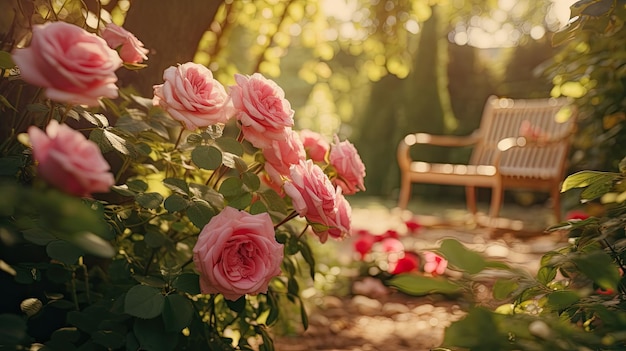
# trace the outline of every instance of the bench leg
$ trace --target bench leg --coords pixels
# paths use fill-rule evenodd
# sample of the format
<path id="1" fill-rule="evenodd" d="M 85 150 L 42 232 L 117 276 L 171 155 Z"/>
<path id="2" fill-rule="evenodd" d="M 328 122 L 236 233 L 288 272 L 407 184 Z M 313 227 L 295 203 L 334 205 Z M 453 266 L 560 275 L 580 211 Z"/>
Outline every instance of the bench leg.
<path id="1" fill-rule="evenodd" d="M 398 207 L 403 210 L 407 208 L 408 202 L 410 197 L 411 189 L 411 181 L 409 177 L 403 176 L 401 179 L 401 185 L 398 203 Z"/>
<path id="2" fill-rule="evenodd" d="M 466 193 L 466 203 L 467 207 L 470 212 L 471 213 L 475 215 L 477 211 L 476 200 L 476 188 L 473 186 L 467 186 L 465 187 Z"/>
<path id="3" fill-rule="evenodd" d="M 489 216 L 491 221 L 497 219 L 500 210 L 502 205 L 503 195 L 503 189 L 502 184 L 496 184 L 492 189 L 492 196 L 491 200 Z"/>
<path id="4" fill-rule="evenodd" d="M 551 191 L 551 194 L 553 209 L 556 221 L 559 222 L 561 221 L 561 215 L 560 194 L 560 186 L 554 186 Z"/>

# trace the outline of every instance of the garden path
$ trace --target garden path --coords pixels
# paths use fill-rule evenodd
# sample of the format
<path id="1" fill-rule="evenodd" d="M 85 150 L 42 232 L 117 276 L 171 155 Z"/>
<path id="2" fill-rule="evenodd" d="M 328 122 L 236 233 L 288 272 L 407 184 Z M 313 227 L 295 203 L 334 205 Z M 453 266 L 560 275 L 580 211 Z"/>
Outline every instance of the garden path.
<path id="1" fill-rule="evenodd" d="M 305 290 L 303 294 L 308 303 L 309 328 L 303 332 L 296 317 L 287 332 L 274 338 L 276 351 L 414 351 L 431 350 L 441 345 L 446 327 L 464 316 L 463 301 L 456 301 L 439 296 L 413 297 L 383 288 L 372 280 L 359 280 L 354 268 L 355 258 L 351 239 L 341 242 L 329 242 L 314 249 L 325 250 L 318 261 L 326 273 L 326 288 Z M 544 233 L 544 229 L 551 224 L 550 209 L 543 206 L 526 207 L 510 204 L 504 206 L 497 230 L 490 230 L 477 225 L 460 204 L 412 203 L 409 207 L 410 211 L 401 211 L 393 207 L 393 203 L 378 199 L 365 199 L 351 201 L 353 209 L 353 226 L 355 230 L 366 229 L 373 233 L 382 233 L 389 229 L 397 230 L 401 235 L 406 231 L 404 222 L 408 218 L 415 218 L 424 227 L 416 234 L 401 236 L 405 246 L 421 250 L 437 247 L 439 241 L 445 238 L 454 238 L 490 258 L 499 259 L 535 272 L 543 253 L 564 245 L 567 239 L 562 232 Z M 488 287 L 479 286 L 478 293 L 485 292 L 482 298 L 489 299 Z M 476 219 L 479 223 L 485 219 L 479 215 Z M 335 277 L 328 277 L 334 269 Z"/>

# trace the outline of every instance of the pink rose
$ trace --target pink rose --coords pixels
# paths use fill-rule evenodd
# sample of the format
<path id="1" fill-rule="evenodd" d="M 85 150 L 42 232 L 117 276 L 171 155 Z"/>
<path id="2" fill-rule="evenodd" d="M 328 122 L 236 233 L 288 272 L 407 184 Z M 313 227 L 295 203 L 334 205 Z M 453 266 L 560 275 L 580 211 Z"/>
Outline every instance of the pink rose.
<path id="1" fill-rule="evenodd" d="M 255 215 L 227 206 L 222 212 L 212 218 L 208 224 L 203 228 L 193 249 L 193 260 L 196 268 L 200 274 L 200 282 L 201 292 L 205 294 L 220 293 L 227 299 L 234 301 L 246 294 L 255 294 L 267 292 L 269 281 L 281 273 L 280 267 L 283 257 L 283 246 L 276 241 L 273 224 L 269 214 L 265 212 Z"/>
<path id="2" fill-rule="evenodd" d="M 302 217 L 306 217 L 307 221 L 312 224 L 318 223 L 323 225 L 329 223 L 328 213 L 333 213 L 336 209 L 336 192 L 330 180 L 320 167 L 312 162 L 312 160 L 301 161 L 296 165 L 292 165 L 290 169 L 290 179 L 286 180 L 283 186 L 285 192 L 292 200 L 292 204 L 296 212 Z"/>
<path id="3" fill-rule="evenodd" d="M 103 39 L 77 26 L 64 22 L 50 22 L 40 25 L 35 25 L 33 29 L 32 40 L 29 47 L 15 50 L 12 56 L 20 70 L 23 80 L 29 83 L 46 89 L 45 94 L 50 99 L 65 103 L 98 106 L 100 97 L 114 98 L 118 97 L 118 89 L 115 83 L 117 79 L 115 71 L 122 65 L 122 61 L 116 52 L 110 48 Z"/>
<path id="4" fill-rule="evenodd" d="M 351 214 L 352 210 L 350 205 L 341 192 L 341 188 L 337 188 L 336 191 L 335 208 L 326 213 L 327 222 L 320 224 L 324 225 L 313 225 L 313 230 L 323 244 L 329 236 L 335 239 L 342 239 L 351 234 Z"/>
<path id="5" fill-rule="evenodd" d="M 103 157 L 97 145 L 83 136 L 80 132 L 76 131 L 64 124 L 60 124 L 55 120 L 51 120 L 46 129 L 46 133 L 34 126 L 29 127 L 28 132 L 33 151 L 34 158 L 37 162 L 38 175 L 51 184 L 63 191 L 72 195 L 89 197 L 91 193 L 108 192 L 110 187 L 114 184 L 114 177 L 109 171 L 110 167 Z"/>
<path id="6" fill-rule="evenodd" d="M 318 162 L 324 162 L 327 154 L 330 149 L 330 144 L 324 138 L 321 134 L 312 131 L 307 129 L 302 129 L 299 134 L 307 154 L 313 161 Z"/>
<path id="7" fill-rule="evenodd" d="M 143 43 L 137 39 L 135 35 L 123 28 L 113 23 L 108 23 L 102 31 L 101 36 L 112 49 L 119 50 L 119 55 L 122 60 L 127 63 L 140 63 L 143 61 L 148 59 L 147 54 L 150 50 L 145 49 Z"/>
<path id="8" fill-rule="evenodd" d="M 335 141 L 330 151 L 330 164 L 334 167 L 337 172 L 337 177 L 333 179 L 334 184 L 341 187 L 343 189 L 343 193 L 347 195 L 353 194 L 360 190 L 365 191 L 364 178 L 366 174 L 364 165 L 354 145 L 347 141 L 339 142 L 338 136 L 335 136 Z"/>
<path id="9" fill-rule="evenodd" d="M 389 238 L 386 238 L 381 241 L 382 251 L 386 253 L 400 253 L 404 251 L 404 246 L 401 241 L 395 238 L 387 237 Z"/>
<path id="10" fill-rule="evenodd" d="M 424 258 L 425 262 L 424 267 L 424 272 L 432 274 L 434 276 L 440 275 L 444 273 L 447 267 L 448 261 L 442 257 L 432 252 L 428 251 L 423 253 Z"/>
<path id="11" fill-rule="evenodd" d="M 306 159 L 306 155 L 303 144 L 299 138 L 297 133 L 289 128 L 286 131 L 283 139 L 271 141 L 269 147 L 264 148 L 262 151 L 267 163 L 271 164 L 276 172 L 282 175 L 288 175 L 289 173 L 290 166 L 298 163 Z"/>
<path id="12" fill-rule="evenodd" d="M 290 104 L 285 98 L 284 91 L 273 81 L 265 78 L 260 73 L 256 73 L 251 76 L 247 76 L 236 74 L 235 78 L 237 85 L 231 86 L 231 95 L 237 118 L 241 124 L 241 128 L 245 138 L 257 148 L 268 148 L 273 140 L 280 140 L 284 135 L 285 129 L 294 126 L 293 113 Z"/>
<path id="13" fill-rule="evenodd" d="M 171 66 L 165 70 L 163 75 L 164 83 L 154 86 L 154 104 L 163 107 L 174 119 L 183 123 L 186 129 L 193 130 L 199 127 L 204 127 L 227 122 L 232 111 L 229 98 L 223 85 L 213 78 L 213 74 L 207 67 L 191 62 L 176 66 Z"/>

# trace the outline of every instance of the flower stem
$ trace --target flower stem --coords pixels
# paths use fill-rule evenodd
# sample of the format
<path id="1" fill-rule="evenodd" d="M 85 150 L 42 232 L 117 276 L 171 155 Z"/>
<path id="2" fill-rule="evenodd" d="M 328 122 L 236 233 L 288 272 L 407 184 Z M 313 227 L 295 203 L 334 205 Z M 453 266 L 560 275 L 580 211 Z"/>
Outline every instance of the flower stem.
<path id="1" fill-rule="evenodd" d="M 276 229 L 282 225 L 286 223 L 292 219 L 298 216 L 298 214 L 296 211 L 292 211 L 291 213 L 280 222 L 274 226 L 274 229 Z"/>

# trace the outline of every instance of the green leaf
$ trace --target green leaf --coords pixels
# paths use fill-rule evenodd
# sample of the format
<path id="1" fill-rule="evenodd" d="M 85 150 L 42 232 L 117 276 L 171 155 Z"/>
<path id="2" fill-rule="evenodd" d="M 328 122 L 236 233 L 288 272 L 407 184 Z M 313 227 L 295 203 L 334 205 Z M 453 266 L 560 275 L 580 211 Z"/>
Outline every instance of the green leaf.
<path id="1" fill-rule="evenodd" d="M 466 248 L 459 241 L 452 239 L 445 239 L 442 243 L 438 251 L 448 260 L 448 264 L 460 270 L 468 272 L 470 274 L 476 274 L 483 270 L 487 265 L 487 263 L 483 257 L 479 254 Z"/>
<path id="2" fill-rule="evenodd" d="M 166 332 L 178 332 L 190 325 L 194 313 L 194 309 L 191 301 L 183 296 L 178 294 L 170 294 L 165 297 L 165 302 L 163 308 L 162 317 Z"/>
<path id="3" fill-rule="evenodd" d="M 286 203 L 284 199 L 275 191 L 271 189 L 269 189 L 260 193 L 261 198 L 269 210 L 277 212 L 283 214 L 287 214 L 288 208 Z"/>
<path id="4" fill-rule="evenodd" d="M 315 259 L 312 251 L 309 245 L 305 242 L 299 239 L 298 244 L 299 250 L 305 261 L 309 266 L 309 271 L 311 278 L 314 278 L 315 274 Z"/>
<path id="5" fill-rule="evenodd" d="M 0 51 L 0 69 L 10 69 L 16 66 L 13 60 L 12 59 L 11 53 L 10 53 L 6 51 Z"/>
<path id="6" fill-rule="evenodd" d="M 231 177 L 224 180 L 221 184 L 218 191 L 226 198 L 233 197 L 237 197 L 245 191 L 241 188 L 243 187 L 243 183 L 241 179 L 235 177 Z"/>
<path id="7" fill-rule="evenodd" d="M 116 331 L 108 330 L 99 330 L 96 332 L 91 334 L 91 338 L 93 339 L 94 343 L 101 345 L 110 350 L 117 349 L 121 348 L 126 342 L 126 335 Z"/>
<path id="8" fill-rule="evenodd" d="M 154 192 L 150 193 L 145 193 L 139 194 L 134 198 L 138 204 L 144 208 L 151 209 L 158 209 L 163 201 L 163 197 L 160 193 Z"/>
<path id="9" fill-rule="evenodd" d="M 191 205 L 187 208 L 186 213 L 190 221 L 198 228 L 202 229 L 210 220 L 215 214 L 214 210 L 209 206 L 207 202 L 200 200 L 194 200 Z"/>
<path id="10" fill-rule="evenodd" d="M 164 203 L 164 207 L 167 211 L 171 213 L 173 212 L 177 212 L 181 211 L 185 209 L 189 206 L 190 202 L 189 200 L 178 194 L 173 194 L 171 195 L 165 199 Z"/>
<path id="11" fill-rule="evenodd" d="M 5 313 L 6 314 L 0 314 L 0 345 L 4 345 L 8 346 L 20 344 L 26 338 L 27 334 L 27 324 L 25 319 L 17 315 Z"/>
<path id="12" fill-rule="evenodd" d="M 192 160 L 199 168 L 210 170 L 214 170 L 222 164 L 222 154 L 220 150 L 213 146 L 202 145 L 197 147 L 193 150 L 191 154 Z"/>
<path id="13" fill-rule="evenodd" d="M 81 232 L 71 236 L 67 240 L 86 252 L 93 255 L 105 258 L 110 258 L 114 256 L 116 252 L 114 247 L 107 241 L 93 233 L 89 232 Z"/>
<path id="14" fill-rule="evenodd" d="M 243 147 L 241 143 L 235 139 L 230 137 L 222 137 L 217 139 L 216 138 L 216 143 L 223 152 L 227 152 L 241 157 L 244 153 Z"/>
<path id="15" fill-rule="evenodd" d="M 249 191 L 255 191 L 259 189 L 261 182 L 258 176 L 255 174 L 251 172 L 246 172 L 242 173 L 242 178 L 243 184 L 247 187 Z"/>
<path id="16" fill-rule="evenodd" d="M 444 338 L 443 346 L 450 346 L 466 348 L 472 350 L 507 350 L 512 349 L 507 336 L 500 334 L 496 320 L 497 315 L 487 309 L 478 307 L 471 309 L 467 315 L 462 320 L 452 323 L 446 330 Z"/>
<path id="17" fill-rule="evenodd" d="M 173 287 L 179 291 L 187 293 L 191 295 L 196 295 L 201 293 L 199 283 L 199 275 L 194 273 L 183 273 L 177 277 L 173 283 Z"/>
<path id="18" fill-rule="evenodd" d="M 542 266 L 544 267 L 540 267 L 537 273 L 537 279 L 541 284 L 546 285 L 555 279 L 557 271 L 556 267 L 548 266 Z"/>
<path id="19" fill-rule="evenodd" d="M 128 149 L 126 140 L 123 138 L 115 134 L 107 129 L 105 129 L 103 133 L 104 137 L 115 150 L 124 155 L 129 155 L 130 153 L 129 149 Z"/>
<path id="20" fill-rule="evenodd" d="M 147 246 L 151 248 L 157 248 L 163 246 L 167 241 L 168 237 L 159 231 L 157 230 L 148 230 L 144 236 L 144 240 Z"/>
<path id="21" fill-rule="evenodd" d="M 302 299 L 298 298 L 299 302 L 301 319 L 302 324 L 305 331 L 307 330 L 309 325 L 308 316 L 303 302 Z"/>
<path id="22" fill-rule="evenodd" d="M 228 206 L 241 210 L 247 208 L 250 204 L 252 200 L 252 194 L 250 193 L 244 193 L 240 195 L 233 198 L 228 198 Z"/>
<path id="23" fill-rule="evenodd" d="M 556 311 L 560 311 L 564 309 L 569 307 L 580 300 L 580 297 L 576 291 L 566 290 L 557 291 L 550 293 L 547 297 L 547 302 L 546 306 L 548 306 Z"/>
<path id="24" fill-rule="evenodd" d="M 16 112 L 17 112 L 17 110 L 8 100 L 5 96 L 1 95 L 0 96 L 0 105 L 2 105 Z"/>
<path id="25" fill-rule="evenodd" d="M 66 241 L 62 240 L 56 240 L 49 243 L 46 247 L 46 251 L 49 257 L 64 263 L 64 264 L 69 265 L 73 264 L 77 262 L 79 257 L 84 255 L 85 253 L 82 249 Z"/>
<path id="26" fill-rule="evenodd" d="M 136 319 L 133 328 L 133 332 L 139 344 L 138 350 L 155 351 L 171 351 L 176 349 L 180 335 L 178 332 L 168 332 L 165 328 L 162 318 L 155 318 L 151 319 Z"/>
<path id="27" fill-rule="evenodd" d="M 144 192 L 148 189 L 148 185 L 145 181 L 138 179 L 127 180 L 126 185 L 127 185 L 129 190 L 135 192 L 139 193 Z"/>
<path id="28" fill-rule="evenodd" d="M 132 316 L 144 319 L 150 319 L 158 316 L 162 313 L 165 297 L 161 294 L 160 290 L 152 287 L 141 285 L 135 285 L 126 293 L 124 304 L 124 312 Z"/>
<path id="29" fill-rule="evenodd" d="M 72 325 L 75 326 L 81 330 L 90 333 L 94 332 L 98 329 L 97 327 L 100 322 L 100 319 L 94 318 L 93 314 L 86 312 L 74 311 L 70 311 L 67 315 L 67 322 Z"/>
<path id="30" fill-rule="evenodd" d="M 255 202 L 251 204 L 249 211 L 250 214 L 257 214 L 265 212 L 267 212 L 267 208 L 263 202 L 259 201 L 255 201 Z"/>
<path id="31" fill-rule="evenodd" d="M 244 311 L 246 304 L 246 299 L 245 295 L 242 295 L 241 297 L 234 301 L 233 301 L 226 299 L 225 300 L 226 303 L 229 308 L 230 309 L 234 312 L 238 314 Z"/>
<path id="32" fill-rule="evenodd" d="M 396 288 L 400 291 L 410 295 L 419 296 L 437 293 L 448 295 L 453 295 L 458 293 L 462 290 L 460 286 L 444 278 L 438 277 L 432 278 L 419 275 L 406 273 L 407 274 L 398 274 L 384 282 L 388 285 Z"/>
<path id="33" fill-rule="evenodd" d="M 176 193 L 180 194 L 181 195 L 188 195 L 190 194 L 190 190 L 189 186 L 184 180 L 177 178 L 165 178 L 163 181 L 164 186 Z"/>
<path id="34" fill-rule="evenodd" d="M 22 233 L 25 239 L 29 241 L 38 245 L 46 245 L 52 241 L 59 239 L 52 234 L 45 230 L 40 228 L 34 227 L 36 228 L 25 229 Z"/>
<path id="35" fill-rule="evenodd" d="M 620 274 L 612 258 L 606 252 L 599 250 L 594 250 L 590 252 L 583 253 L 572 258 L 572 260 L 580 271 L 595 282 L 600 287 L 606 290 L 610 289 L 617 290 L 617 285 L 620 280 Z"/>
<path id="36" fill-rule="evenodd" d="M 616 173 L 607 172 L 591 171 L 581 171 L 571 175 L 567 177 L 563 183 L 561 188 L 561 192 L 564 192 L 574 188 L 582 188 L 587 187 L 593 184 L 605 184 L 612 185 L 614 181 L 620 177 L 620 175 Z"/>
<path id="37" fill-rule="evenodd" d="M 499 300 L 503 300 L 509 297 L 511 293 L 517 289 L 519 285 L 517 281 L 510 279 L 499 279 L 494 283 L 493 290 L 493 295 L 495 299 Z"/>

